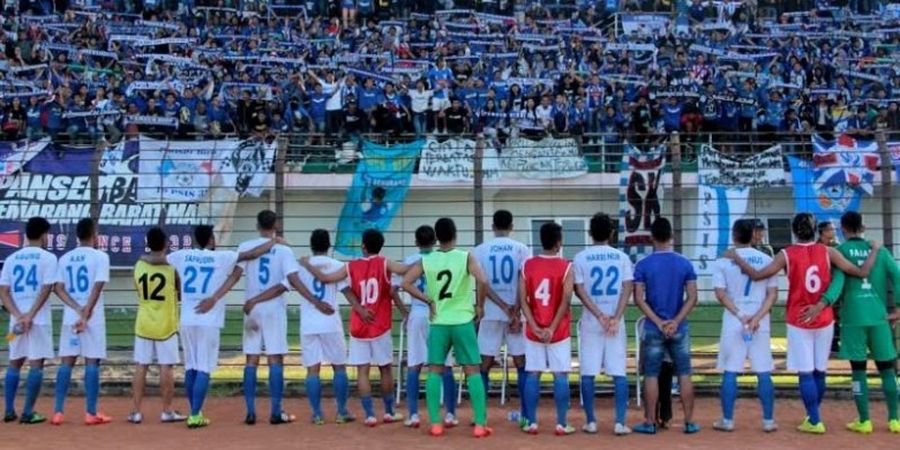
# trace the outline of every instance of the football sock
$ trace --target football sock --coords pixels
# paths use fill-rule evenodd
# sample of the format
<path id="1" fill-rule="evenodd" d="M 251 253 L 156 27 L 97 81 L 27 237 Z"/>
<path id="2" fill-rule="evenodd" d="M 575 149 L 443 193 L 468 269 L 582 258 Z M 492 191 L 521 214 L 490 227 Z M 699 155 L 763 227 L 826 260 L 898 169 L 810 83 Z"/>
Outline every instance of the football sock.
<path id="1" fill-rule="evenodd" d="M 322 418 L 321 403 L 321 381 L 319 375 L 308 375 L 305 380 L 306 392 L 312 409 L 313 417 Z"/>
<path id="2" fill-rule="evenodd" d="M 595 376 L 582 376 L 580 386 L 582 401 L 582 406 L 585 413 L 587 423 L 596 423 L 595 410 L 594 411 L 595 393 Z M 618 417 L 618 401 L 617 404 L 617 409 L 616 414 Z"/>
<path id="3" fill-rule="evenodd" d="M 197 370 L 191 369 L 185 371 L 184 382 L 185 391 L 185 395 L 190 405 L 191 410 L 193 411 L 193 390 L 196 382 Z"/>
<path id="4" fill-rule="evenodd" d="M 373 403 L 372 397 L 368 395 L 361 397 L 361 401 L 364 412 L 367 418 L 371 417 L 375 417 L 375 413 Z"/>
<path id="5" fill-rule="evenodd" d="M 383 393 L 382 399 L 386 414 L 394 415 L 394 396 L 392 392 L 388 393 Z"/>
<path id="6" fill-rule="evenodd" d="M 869 400 L 867 375 L 865 370 L 852 370 L 852 391 L 860 422 L 864 422 L 870 420 L 869 411 Z"/>
<path id="7" fill-rule="evenodd" d="M 257 366 L 245 366 L 244 370 L 243 387 L 245 402 L 248 415 L 256 415 L 255 405 L 255 401 L 257 386 Z"/>
<path id="8" fill-rule="evenodd" d="M 556 406 L 557 418 L 557 424 L 563 426 L 567 425 L 567 415 L 571 393 L 567 374 L 554 374 L 554 401 Z"/>
<path id="9" fill-rule="evenodd" d="M 526 403 L 526 418 L 529 423 L 537 423 L 536 410 L 539 397 L 540 373 L 528 373 L 526 380 L 526 389 L 525 393 Z"/>
<path id="10" fill-rule="evenodd" d="M 774 412 L 775 390 L 771 374 L 770 372 L 757 373 L 758 388 L 757 386 L 758 395 L 761 405 L 764 420 L 774 420 Z"/>
<path id="11" fill-rule="evenodd" d="M 345 370 L 335 371 L 333 380 L 338 414 L 344 415 L 348 415 L 347 407 L 346 409 L 349 396 L 349 382 L 347 374 Z"/>
<path id="12" fill-rule="evenodd" d="M 201 413 L 202 409 L 209 386 L 210 378 L 210 374 L 202 371 L 196 371 L 196 376 L 195 383 L 192 390 L 191 397 L 191 415 L 195 416 Z"/>
<path id="13" fill-rule="evenodd" d="M 441 422 L 440 412 L 442 380 L 442 376 L 436 372 L 429 371 L 426 380 L 426 403 L 429 415 L 429 419 L 432 424 L 440 424 Z"/>
<path id="14" fill-rule="evenodd" d="M 282 411 L 282 399 L 284 387 L 283 366 L 282 364 L 270 364 L 269 371 L 269 386 L 271 401 L 271 414 L 273 417 L 281 415 Z"/>
<path id="15" fill-rule="evenodd" d="M 885 402 L 887 407 L 888 415 L 889 420 L 898 420 L 898 396 L 897 377 L 896 370 L 892 368 L 889 369 L 881 370 L 880 374 L 882 382 L 882 387 L 885 398 Z"/>
<path id="16" fill-rule="evenodd" d="M 737 397 L 737 373 L 735 372 L 726 371 L 723 375 L 720 391 L 720 399 L 723 418 L 728 421 L 732 421 L 734 417 L 734 409 Z"/>
<path id="17" fill-rule="evenodd" d="M 474 421 L 477 425 L 486 426 L 486 390 L 482 379 L 476 374 L 468 376 L 467 381 L 471 403 L 474 413 Z"/>
<path id="18" fill-rule="evenodd" d="M 457 397 L 457 389 L 456 380 L 453 373 L 453 369 L 448 367 L 445 370 L 442 376 L 444 399 L 444 404 L 447 412 L 456 415 Z"/>
<path id="19" fill-rule="evenodd" d="M 406 385 L 408 409 L 410 416 L 418 414 L 418 403 L 420 375 L 420 371 L 416 369 L 409 369 L 407 373 Z"/>
<path id="20" fill-rule="evenodd" d="M 629 389 L 626 377 L 624 376 L 613 376 L 614 386 L 615 408 L 615 422 L 617 423 L 624 424 L 626 419 L 629 393 Z M 591 399 L 593 403 L 593 397 Z"/>
<path id="21" fill-rule="evenodd" d="M 525 415 L 525 404 L 524 400 L 525 396 L 525 385 L 527 377 L 527 372 L 524 367 L 516 367 L 517 377 L 517 391 L 519 396 L 520 404 L 520 414 L 523 418 Z"/>
<path id="22" fill-rule="evenodd" d="M 814 425 L 820 423 L 819 409 L 818 388 L 813 374 L 809 372 L 804 372 L 799 374 L 799 388 L 801 397 L 804 404 L 809 422 Z"/>
<path id="23" fill-rule="evenodd" d="M 826 372 L 817 370 L 813 372 L 813 376 L 815 380 L 817 392 L 817 397 L 820 406 L 826 392 Z"/>
<path id="24" fill-rule="evenodd" d="M 23 415 L 29 415 L 33 413 L 33 409 L 41 388 L 43 373 L 43 369 L 41 368 L 32 367 L 29 371 L 26 380 L 26 393 L 25 404 L 23 410 Z"/>
<path id="25" fill-rule="evenodd" d="M 20 379 L 20 368 L 16 368 L 9 366 L 5 374 L 4 385 L 5 414 L 9 414 L 15 411 L 14 403 Z"/>
<path id="26" fill-rule="evenodd" d="M 54 412 L 60 413 L 64 412 L 64 404 L 71 380 L 72 367 L 66 364 L 61 364 L 58 369 L 56 380 L 55 393 L 55 401 Z"/>
<path id="27" fill-rule="evenodd" d="M 84 379 L 86 399 L 86 411 L 88 414 L 95 415 L 97 414 L 97 408 L 100 384 L 100 375 L 99 364 L 94 363 L 90 363 L 85 365 Z"/>

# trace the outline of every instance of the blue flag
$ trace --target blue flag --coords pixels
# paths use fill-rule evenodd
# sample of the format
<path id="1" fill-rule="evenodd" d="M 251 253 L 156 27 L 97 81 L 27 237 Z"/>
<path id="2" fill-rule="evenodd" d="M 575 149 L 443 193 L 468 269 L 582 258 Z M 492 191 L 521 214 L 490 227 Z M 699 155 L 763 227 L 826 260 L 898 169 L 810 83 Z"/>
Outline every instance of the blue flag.
<path id="1" fill-rule="evenodd" d="M 832 184 L 827 186 L 817 182 L 815 170 L 810 162 L 789 155 L 788 159 L 790 165 L 795 201 L 795 211 L 800 212 L 808 212 L 813 214 L 819 222 L 826 221 L 838 223 L 841 215 L 847 211 L 859 211 L 861 200 L 861 192 L 847 185 Z"/>
<path id="2" fill-rule="evenodd" d="M 368 142 L 363 143 L 363 158 L 357 168 L 338 223 L 335 251 L 348 256 L 361 256 L 361 234 L 368 229 L 387 230 L 396 212 L 402 204 L 407 193 L 416 161 L 424 145 L 424 140 L 388 147 Z"/>

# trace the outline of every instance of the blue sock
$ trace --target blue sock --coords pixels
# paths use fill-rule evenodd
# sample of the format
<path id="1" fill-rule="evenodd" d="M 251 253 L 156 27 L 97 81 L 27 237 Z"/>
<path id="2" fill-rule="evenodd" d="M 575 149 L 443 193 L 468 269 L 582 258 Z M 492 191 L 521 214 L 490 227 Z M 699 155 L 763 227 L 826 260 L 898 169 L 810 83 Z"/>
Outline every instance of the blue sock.
<path id="1" fill-rule="evenodd" d="M 270 364 L 269 371 L 269 386 L 271 401 L 271 416 L 275 417 L 282 415 L 282 400 L 284 387 L 283 364 Z"/>
<path id="2" fill-rule="evenodd" d="M 410 369 L 407 373 L 406 387 L 407 395 L 407 399 L 409 414 L 411 416 L 418 414 L 418 403 L 420 380 L 420 370 L 416 369 Z"/>
<path id="3" fill-rule="evenodd" d="M 826 391 L 826 372 L 822 371 L 814 371 L 813 374 L 817 388 L 818 400 L 820 406 L 823 399 Z"/>
<path id="4" fill-rule="evenodd" d="M 567 425 L 567 414 L 569 406 L 570 396 L 570 388 L 567 374 L 554 374 L 554 401 L 556 406 L 557 418 L 557 425 Z"/>
<path id="5" fill-rule="evenodd" d="M 361 401 L 362 405 L 366 418 L 371 417 L 375 417 L 375 413 L 372 399 L 370 395 L 366 395 L 361 397 Z"/>
<path id="6" fill-rule="evenodd" d="M 321 403 L 321 381 L 319 375 L 308 375 L 305 382 L 307 395 L 313 412 L 314 417 L 322 418 Z"/>
<path id="7" fill-rule="evenodd" d="M 255 405 L 255 401 L 257 386 L 257 366 L 245 366 L 243 380 L 243 389 L 247 413 L 249 415 L 256 415 Z"/>
<path id="8" fill-rule="evenodd" d="M 734 417 L 734 410 L 737 397 L 737 378 L 738 374 L 734 372 L 725 371 L 723 375 L 720 391 L 720 396 L 722 415 L 723 419 L 731 421 Z"/>
<path id="9" fill-rule="evenodd" d="M 625 424 L 628 403 L 629 393 L 629 387 L 625 376 L 613 376 L 614 386 L 615 408 L 615 422 L 621 424 Z"/>
<path id="10" fill-rule="evenodd" d="M 85 367 L 84 379 L 86 398 L 86 411 L 88 414 L 95 415 L 97 414 L 97 408 L 100 385 L 100 375 L 99 364 L 87 364 Z"/>
<path id="11" fill-rule="evenodd" d="M 193 404 L 193 391 L 196 381 L 197 371 L 193 369 L 185 371 L 184 383 L 185 389 L 185 395 L 190 405 L 191 410 L 194 411 Z"/>
<path id="12" fill-rule="evenodd" d="M 595 376 L 582 376 L 580 386 L 582 401 L 582 406 L 585 413 L 587 423 L 596 423 L 595 410 L 594 411 L 595 391 Z M 616 413 L 618 417 L 618 409 Z"/>
<path id="13" fill-rule="evenodd" d="M 820 422 L 819 410 L 818 389 L 813 374 L 809 372 L 799 373 L 799 389 L 810 423 L 814 425 Z"/>
<path id="14" fill-rule="evenodd" d="M 55 390 L 55 400 L 54 413 L 60 413 L 64 412 L 64 403 L 70 384 L 72 369 L 72 367 L 66 364 L 61 364 L 58 369 Z"/>
<path id="15" fill-rule="evenodd" d="M 487 394 L 489 390 L 490 385 L 489 376 L 490 371 L 481 371 L 481 376 L 482 376 L 485 388 L 485 393 Z"/>
<path id="16" fill-rule="evenodd" d="M 775 391 L 773 381 L 770 372 L 757 373 L 758 387 L 758 396 L 762 405 L 763 419 L 768 420 L 773 420 L 774 416 L 774 405 Z"/>
<path id="17" fill-rule="evenodd" d="M 524 367 L 516 367 L 517 375 L 517 389 L 519 397 L 520 403 L 520 414 L 523 418 L 525 415 L 525 404 L 524 400 L 525 396 L 525 388 L 527 376 L 527 372 Z"/>
<path id="18" fill-rule="evenodd" d="M 386 414 L 394 415 L 394 397 L 392 393 L 385 393 L 382 397 L 383 402 Z"/>
<path id="19" fill-rule="evenodd" d="M 5 414 L 9 414 L 14 413 L 15 409 L 14 403 L 18 386 L 20 379 L 20 369 L 9 366 L 5 374 L 4 387 L 5 409 Z"/>
<path id="20" fill-rule="evenodd" d="M 201 371 L 196 371 L 196 377 L 191 396 L 191 415 L 197 415 L 201 413 L 203 404 L 209 387 L 210 377 L 209 373 Z"/>
<path id="21" fill-rule="evenodd" d="M 443 375 L 443 382 L 444 402 L 447 413 L 456 415 L 457 397 L 457 385 L 452 368 L 445 368 Z"/>
<path id="22" fill-rule="evenodd" d="M 536 410 L 539 397 L 540 373 L 528 373 L 526 377 L 525 402 L 526 407 L 525 416 L 529 423 L 537 423 Z"/>
<path id="23" fill-rule="evenodd" d="M 346 416 L 349 415 L 346 408 L 349 395 L 349 382 L 347 374 L 345 370 L 335 372 L 333 382 L 335 393 L 338 414 Z"/>
<path id="24" fill-rule="evenodd" d="M 36 400 L 39 394 L 42 382 L 43 372 L 43 368 L 34 368 L 34 367 L 29 370 L 26 380 L 26 393 L 25 404 L 23 410 L 23 415 L 28 415 L 32 414 Z"/>

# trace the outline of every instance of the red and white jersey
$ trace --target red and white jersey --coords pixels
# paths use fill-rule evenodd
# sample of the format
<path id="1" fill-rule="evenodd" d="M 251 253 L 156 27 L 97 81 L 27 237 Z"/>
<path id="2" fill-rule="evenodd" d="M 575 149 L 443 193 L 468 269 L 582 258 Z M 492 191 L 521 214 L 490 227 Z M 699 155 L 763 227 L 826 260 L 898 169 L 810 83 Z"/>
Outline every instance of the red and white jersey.
<path id="1" fill-rule="evenodd" d="M 564 282 L 572 264 L 562 257 L 538 255 L 525 261 L 522 272 L 524 279 L 527 303 L 535 322 L 542 328 L 546 328 L 550 326 L 563 300 Z M 570 337 L 570 313 L 568 309 L 551 338 L 551 343 L 559 342 Z M 541 342 L 541 340 L 530 326 L 526 326 L 526 336 L 530 341 Z"/>
<path id="2" fill-rule="evenodd" d="M 831 282 L 831 266 L 827 247 L 817 243 L 794 244 L 782 250 L 786 260 L 789 290 L 786 308 L 786 322 L 795 327 L 809 329 L 816 329 L 826 327 L 834 321 L 834 316 L 831 306 L 826 307 L 812 322 L 801 322 L 800 318 L 803 308 L 818 303 Z"/>
<path id="3" fill-rule="evenodd" d="M 372 256 L 351 261 L 348 265 L 349 286 L 359 300 L 363 307 L 373 312 L 375 320 L 371 323 L 367 323 L 353 310 L 350 316 L 350 335 L 355 338 L 362 339 L 371 339 L 376 338 L 391 330 L 392 322 L 392 303 L 390 278 L 387 272 L 386 259 L 381 256 Z"/>

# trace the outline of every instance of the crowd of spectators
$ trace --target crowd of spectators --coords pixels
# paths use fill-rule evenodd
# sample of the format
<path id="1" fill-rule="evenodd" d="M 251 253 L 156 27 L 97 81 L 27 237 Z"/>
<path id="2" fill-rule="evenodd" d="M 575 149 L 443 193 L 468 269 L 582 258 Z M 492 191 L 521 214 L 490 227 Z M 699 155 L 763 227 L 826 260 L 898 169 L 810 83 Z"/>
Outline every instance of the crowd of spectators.
<path id="1" fill-rule="evenodd" d="M 689 0 L 683 8 L 665 1 L 437 1 L 374 0 L 238 2 L 234 0 L 196 1 L 146 0 L 82 1 L 79 6 L 45 0 L 8 7 L 0 18 L 4 51 L 0 61 L 0 124 L 7 140 L 43 137 L 114 141 L 139 132 L 202 139 L 292 132 L 309 134 L 311 143 L 329 144 L 368 132 L 415 136 L 483 132 L 502 140 L 511 134 L 539 137 L 547 134 L 585 136 L 595 143 L 615 144 L 665 132 L 755 135 L 765 142 L 790 134 L 845 132 L 866 137 L 879 129 L 900 130 L 900 22 L 895 8 L 881 1 L 802 1 L 780 2 Z M 669 10 L 660 16 L 640 13 L 652 8 Z"/>

